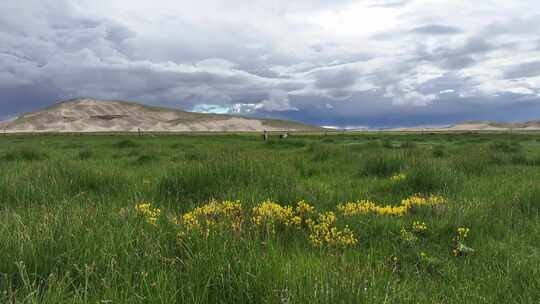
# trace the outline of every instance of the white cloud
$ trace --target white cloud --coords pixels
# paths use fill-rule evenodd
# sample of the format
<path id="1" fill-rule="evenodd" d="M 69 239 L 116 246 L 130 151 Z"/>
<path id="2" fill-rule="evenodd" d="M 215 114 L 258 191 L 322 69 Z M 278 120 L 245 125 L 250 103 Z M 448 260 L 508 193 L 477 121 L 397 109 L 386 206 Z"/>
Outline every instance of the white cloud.
<path id="1" fill-rule="evenodd" d="M 262 101 L 256 105 L 256 109 L 258 109 L 270 112 L 281 111 L 298 111 L 298 108 L 291 106 L 287 93 L 282 91 L 273 91 L 269 94 L 269 98 Z"/>

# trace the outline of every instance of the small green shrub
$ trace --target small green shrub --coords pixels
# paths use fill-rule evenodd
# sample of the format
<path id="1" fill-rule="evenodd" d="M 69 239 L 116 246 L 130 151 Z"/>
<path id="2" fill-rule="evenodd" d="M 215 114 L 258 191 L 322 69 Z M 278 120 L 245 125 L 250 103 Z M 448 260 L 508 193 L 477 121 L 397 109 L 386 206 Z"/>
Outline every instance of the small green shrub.
<path id="1" fill-rule="evenodd" d="M 403 160 L 397 157 L 379 156 L 374 156 L 376 157 L 371 157 L 365 160 L 361 169 L 361 175 L 367 176 L 388 177 L 403 170 L 404 166 Z"/>
<path id="2" fill-rule="evenodd" d="M 530 159 L 530 161 L 529 165 L 534 166 L 540 166 L 540 156 L 538 156 L 538 157 Z"/>
<path id="3" fill-rule="evenodd" d="M 521 153 L 515 153 L 511 155 L 510 162 L 515 165 L 528 165 L 532 162 L 523 154 Z"/>
<path id="4" fill-rule="evenodd" d="M 441 158 L 445 156 L 446 154 L 446 150 L 445 152 L 444 146 L 440 145 L 436 146 L 435 146 L 432 151 L 432 156 L 436 158 Z"/>
<path id="5" fill-rule="evenodd" d="M 77 159 L 82 160 L 87 160 L 91 158 L 94 154 L 91 150 L 81 150 L 83 151 L 79 151 L 79 153 L 77 155 Z"/>
<path id="6" fill-rule="evenodd" d="M 136 164 L 140 164 L 140 165 L 154 162 L 159 161 L 159 157 L 157 155 L 153 154 L 145 154 L 138 156 L 136 160 L 135 161 Z"/>
<path id="7" fill-rule="evenodd" d="M 124 139 L 126 140 L 123 140 L 119 141 L 114 144 L 114 147 L 121 149 L 128 148 L 132 148 L 139 147 L 139 144 L 138 144 L 132 140 Z"/>
<path id="8" fill-rule="evenodd" d="M 491 144 L 490 145 L 491 150 L 496 151 L 508 153 L 515 153 L 520 151 L 521 147 L 519 143 L 517 142 L 498 141 Z"/>
<path id="9" fill-rule="evenodd" d="M 448 168 L 435 165 L 431 163 L 421 163 L 413 166 L 407 171 L 406 178 L 397 185 L 407 194 L 413 194 L 417 193 L 426 194 L 448 193 L 452 192 L 451 189 L 455 189 L 456 184 L 460 180 L 454 172 Z"/>
<path id="10" fill-rule="evenodd" d="M 390 149 L 395 148 L 395 147 L 392 141 L 388 140 L 387 141 L 386 139 L 381 141 L 381 145 L 383 148 L 387 148 Z"/>
<path id="11" fill-rule="evenodd" d="M 411 141 L 406 141 L 401 143 L 400 147 L 404 149 L 413 149 L 417 148 L 417 144 L 415 142 Z"/>

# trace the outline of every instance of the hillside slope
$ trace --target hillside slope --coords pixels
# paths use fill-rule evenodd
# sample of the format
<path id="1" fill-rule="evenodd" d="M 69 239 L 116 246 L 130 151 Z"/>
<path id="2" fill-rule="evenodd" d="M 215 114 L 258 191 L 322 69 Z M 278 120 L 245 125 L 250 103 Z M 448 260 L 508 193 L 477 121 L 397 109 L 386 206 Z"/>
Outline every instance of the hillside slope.
<path id="1" fill-rule="evenodd" d="M 41 132 L 136 132 L 140 130 L 146 132 L 208 132 L 281 130 L 300 131 L 318 130 L 318 127 L 288 121 L 250 118 L 226 115 L 196 113 L 159 107 L 148 106 L 130 102 L 120 101 L 106 101 L 87 98 L 82 98 L 61 102 L 39 111 L 22 115 L 14 119 L 0 123 L 0 129 L 8 133 L 22 132 L 26 133 Z"/>

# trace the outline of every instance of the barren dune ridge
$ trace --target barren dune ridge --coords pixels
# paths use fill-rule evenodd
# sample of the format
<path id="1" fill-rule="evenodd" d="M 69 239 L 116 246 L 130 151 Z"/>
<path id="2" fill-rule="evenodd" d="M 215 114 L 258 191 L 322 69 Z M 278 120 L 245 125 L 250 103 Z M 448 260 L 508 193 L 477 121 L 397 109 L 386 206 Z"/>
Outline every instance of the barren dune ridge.
<path id="1" fill-rule="evenodd" d="M 299 131 L 318 129 L 315 127 L 294 122 L 278 120 L 248 118 L 228 115 L 195 113 L 179 110 L 148 106 L 130 102 L 120 101 L 106 101 L 87 98 L 65 101 L 39 111 L 22 115 L 16 118 L 0 123 L 0 128 L 6 133 L 47 132 L 137 132 L 139 129 L 144 132 L 206 132 L 282 130 Z"/>

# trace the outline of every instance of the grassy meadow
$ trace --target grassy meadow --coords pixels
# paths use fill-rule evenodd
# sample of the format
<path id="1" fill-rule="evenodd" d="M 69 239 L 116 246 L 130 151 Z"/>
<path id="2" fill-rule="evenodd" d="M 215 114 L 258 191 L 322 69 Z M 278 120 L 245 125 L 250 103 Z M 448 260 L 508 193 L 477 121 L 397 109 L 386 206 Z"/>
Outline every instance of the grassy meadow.
<path id="1" fill-rule="evenodd" d="M 190 135 L 0 135 L 0 303 L 540 303 L 540 134 L 423 134 L 351 133 L 308 135 L 294 134 L 284 141 L 275 136 L 263 143 L 260 134 Z"/>

